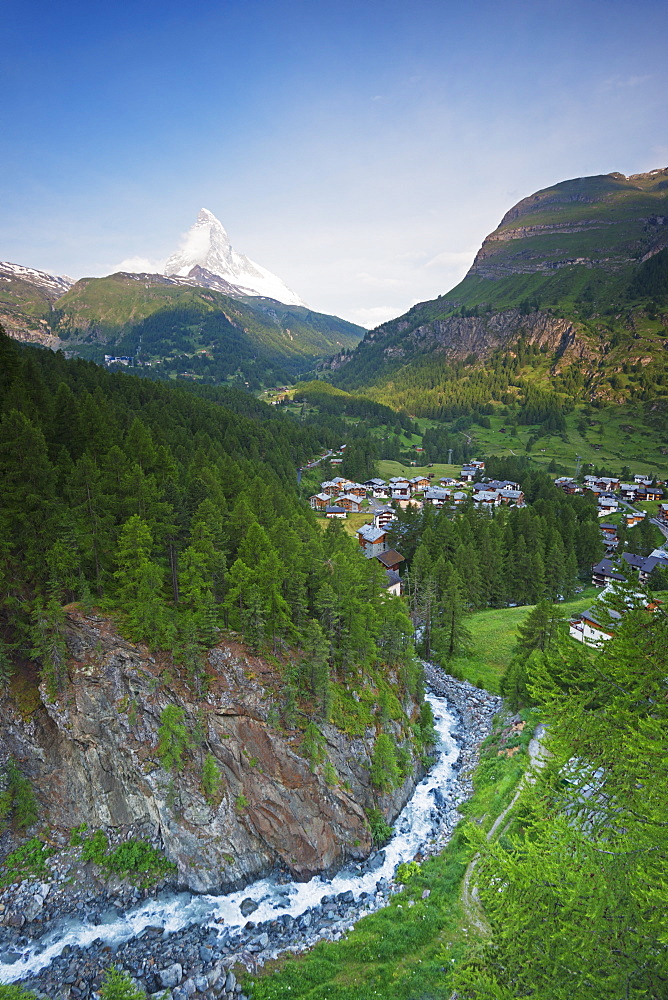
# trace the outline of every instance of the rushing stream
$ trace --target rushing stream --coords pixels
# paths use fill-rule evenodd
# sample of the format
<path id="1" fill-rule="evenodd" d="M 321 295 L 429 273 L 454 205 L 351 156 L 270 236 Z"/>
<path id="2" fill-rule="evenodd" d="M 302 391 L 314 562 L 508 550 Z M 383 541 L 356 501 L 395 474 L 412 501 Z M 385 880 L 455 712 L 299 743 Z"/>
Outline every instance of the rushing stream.
<path id="1" fill-rule="evenodd" d="M 429 772 L 416 787 L 413 795 L 395 821 L 391 840 L 370 863 L 343 868 L 332 878 L 317 876 L 306 882 L 282 883 L 271 878 L 261 879 L 241 890 L 224 895 L 165 894 L 149 900 L 119 915 L 112 911 L 105 922 L 95 924 L 68 918 L 52 927 L 44 936 L 28 946 L 17 946 L 11 955 L 0 955 L 0 983 L 8 983 L 34 975 L 46 967 L 61 954 L 65 946 L 85 948 L 94 943 L 104 942 L 114 948 L 149 928 L 163 928 L 166 933 L 175 933 L 195 923 L 232 939 L 248 921 L 241 908 L 248 914 L 250 899 L 258 906 L 252 912 L 253 923 L 274 920 L 283 913 L 298 918 L 322 901 L 322 897 L 333 897 L 343 893 L 352 894 L 359 909 L 360 894 L 371 907 L 378 880 L 391 879 L 398 863 L 412 859 L 438 830 L 440 819 L 438 805 L 453 779 L 453 766 L 459 755 L 459 748 L 453 734 L 457 724 L 445 698 L 430 694 L 429 698 L 434 712 L 436 728 L 440 742 L 437 746 L 438 759 Z"/>

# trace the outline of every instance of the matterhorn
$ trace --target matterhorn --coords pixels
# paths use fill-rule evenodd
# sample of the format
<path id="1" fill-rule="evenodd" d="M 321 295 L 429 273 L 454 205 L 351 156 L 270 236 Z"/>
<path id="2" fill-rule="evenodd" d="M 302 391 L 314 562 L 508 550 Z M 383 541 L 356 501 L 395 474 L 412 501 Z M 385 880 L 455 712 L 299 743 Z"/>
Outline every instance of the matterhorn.
<path id="1" fill-rule="evenodd" d="M 164 275 L 189 278 L 200 284 L 228 294 L 269 297 L 287 305 L 306 305 L 303 301 L 274 274 L 233 249 L 222 223 L 208 210 L 202 207 L 193 226 L 185 235 L 181 249 L 170 256 L 165 265 Z"/>

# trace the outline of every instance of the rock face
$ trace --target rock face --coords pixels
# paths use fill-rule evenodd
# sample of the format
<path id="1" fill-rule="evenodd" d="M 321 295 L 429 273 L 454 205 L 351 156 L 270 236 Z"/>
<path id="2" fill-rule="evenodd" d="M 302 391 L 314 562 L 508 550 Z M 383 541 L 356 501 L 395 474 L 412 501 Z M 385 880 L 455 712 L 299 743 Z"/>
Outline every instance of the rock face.
<path id="1" fill-rule="evenodd" d="M 281 682 L 275 668 L 231 641 L 221 643 L 208 653 L 208 694 L 198 699 L 185 683 L 164 674 L 170 665 L 157 662 L 146 649 L 121 639 L 105 620 L 71 611 L 68 617 L 69 675 L 63 694 L 51 701 L 42 689 L 42 703 L 26 720 L 8 698 L 0 706 L 4 723 L 0 738 L 0 760 L 13 753 L 30 777 L 43 807 L 41 818 L 67 829 L 82 823 L 160 842 L 169 858 L 178 865 L 178 883 L 195 891 L 227 890 L 239 886 L 280 865 L 298 879 L 338 867 L 347 860 L 366 857 L 372 846 L 363 808 L 374 804 L 367 772 L 375 734 L 353 739 L 329 724 L 321 728 L 327 741 L 326 752 L 343 783 L 329 787 L 319 773 L 312 773 L 299 748 L 300 732 L 282 732 L 266 722 Z M 192 742 L 183 770 L 168 772 L 159 764 L 158 735 L 161 711 L 171 703 L 182 709 Z M 212 803 L 204 797 L 201 785 L 202 762 L 206 753 L 213 754 L 221 774 L 220 794 Z M 385 813 L 393 819 L 413 790 L 416 773 L 382 803 Z"/>

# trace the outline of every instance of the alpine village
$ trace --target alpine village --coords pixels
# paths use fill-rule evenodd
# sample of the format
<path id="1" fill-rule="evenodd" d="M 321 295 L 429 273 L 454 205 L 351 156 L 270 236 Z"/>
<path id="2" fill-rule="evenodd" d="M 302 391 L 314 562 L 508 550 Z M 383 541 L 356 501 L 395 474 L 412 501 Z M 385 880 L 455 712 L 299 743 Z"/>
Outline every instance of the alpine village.
<path id="1" fill-rule="evenodd" d="M 227 234 L 205 208 L 195 224 L 208 241 L 198 259 L 174 258 L 162 274 L 121 272 L 74 282 L 19 263 L 0 263 L 0 828 L 0 998 L 228 1000 L 452 1000 L 608 1000 L 668 997 L 668 167 L 632 176 L 615 173 L 564 181 L 517 202 L 483 243 L 466 277 L 451 290 L 370 331 L 307 307 L 279 281 L 254 289 L 216 265 Z"/>

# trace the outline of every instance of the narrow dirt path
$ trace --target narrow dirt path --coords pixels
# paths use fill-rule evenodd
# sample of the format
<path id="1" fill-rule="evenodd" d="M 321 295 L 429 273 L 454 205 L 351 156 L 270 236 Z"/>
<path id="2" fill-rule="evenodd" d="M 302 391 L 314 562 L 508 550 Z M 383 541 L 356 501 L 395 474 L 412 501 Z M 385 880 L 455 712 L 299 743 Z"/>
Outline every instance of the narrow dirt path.
<path id="1" fill-rule="evenodd" d="M 510 803 L 496 819 L 486 835 L 486 840 L 490 842 L 513 808 L 525 786 L 535 781 L 536 773 L 545 764 L 545 756 L 541 753 L 542 747 L 541 741 L 545 728 L 541 723 L 536 729 L 528 747 L 530 762 L 529 768 L 520 782 L 517 790 Z M 480 903 L 477 889 L 472 886 L 472 876 L 480 855 L 476 854 L 469 863 L 464 876 L 462 887 L 461 900 L 465 915 L 471 924 L 481 935 L 488 936 L 489 930 Z"/>

